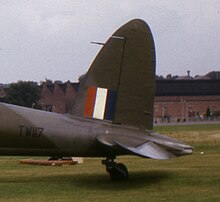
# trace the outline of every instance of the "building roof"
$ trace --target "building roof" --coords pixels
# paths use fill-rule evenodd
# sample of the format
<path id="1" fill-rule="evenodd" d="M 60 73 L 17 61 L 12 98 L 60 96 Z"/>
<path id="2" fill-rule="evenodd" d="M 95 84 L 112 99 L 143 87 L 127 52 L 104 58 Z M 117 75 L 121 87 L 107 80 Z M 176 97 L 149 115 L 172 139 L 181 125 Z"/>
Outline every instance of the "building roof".
<path id="1" fill-rule="evenodd" d="M 58 84 L 58 85 L 62 90 L 64 93 L 65 95 L 66 91 L 67 85 L 66 83 L 61 83 L 63 84 Z"/>
<path id="2" fill-rule="evenodd" d="M 46 86 L 50 91 L 52 94 L 54 90 L 54 85 L 52 84 L 47 84 Z"/>
<path id="3" fill-rule="evenodd" d="M 80 86 L 79 82 L 73 82 L 75 83 L 71 83 L 71 84 L 75 90 L 77 93 L 79 89 L 79 84 Z"/>
<path id="4" fill-rule="evenodd" d="M 220 95 L 220 80 L 157 80 L 156 83 L 156 96 L 184 96 L 203 95 Z"/>

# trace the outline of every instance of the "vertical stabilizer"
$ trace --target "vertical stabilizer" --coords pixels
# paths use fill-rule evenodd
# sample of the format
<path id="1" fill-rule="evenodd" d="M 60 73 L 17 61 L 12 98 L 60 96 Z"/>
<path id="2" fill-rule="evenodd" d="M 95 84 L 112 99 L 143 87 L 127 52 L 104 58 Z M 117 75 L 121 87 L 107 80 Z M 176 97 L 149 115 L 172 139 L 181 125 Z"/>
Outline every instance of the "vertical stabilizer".
<path id="1" fill-rule="evenodd" d="M 113 123 L 125 125 L 131 125 L 142 128 L 152 129 L 153 125 L 153 108 L 155 84 L 155 50 L 154 43 L 151 31 L 148 25 L 143 20 L 136 19 L 127 23 L 117 30 L 108 40 L 98 54 L 80 85 L 78 96 L 70 112 L 72 114 L 85 117 L 112 121 Z"/>

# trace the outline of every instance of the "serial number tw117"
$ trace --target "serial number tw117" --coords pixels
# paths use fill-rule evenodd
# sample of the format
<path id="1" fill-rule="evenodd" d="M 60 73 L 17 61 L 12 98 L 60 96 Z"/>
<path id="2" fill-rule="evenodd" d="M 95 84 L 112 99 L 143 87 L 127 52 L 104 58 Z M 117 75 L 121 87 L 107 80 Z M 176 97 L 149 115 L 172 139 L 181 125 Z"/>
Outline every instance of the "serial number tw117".
<path id="1" fill-rule="evenodd" d="M 19 128 L 20 136 L 33 137 L 41 137 L 43 134 L 44 128 L 38 127 L 29 126 L 19 125 Z"/>

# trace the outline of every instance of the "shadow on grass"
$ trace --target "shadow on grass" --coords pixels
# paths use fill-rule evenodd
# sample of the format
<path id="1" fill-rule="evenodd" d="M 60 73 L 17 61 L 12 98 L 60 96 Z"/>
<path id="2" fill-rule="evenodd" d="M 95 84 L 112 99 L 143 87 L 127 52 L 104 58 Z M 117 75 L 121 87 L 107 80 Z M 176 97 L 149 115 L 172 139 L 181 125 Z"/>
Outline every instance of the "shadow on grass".
<path id="1" fill-rule="evenodd" d="M 105 174 L 93 174 L 89 173 L 85 174 L 72 174 L 74 175 L 69 174 L 48 176 L 32 176 L 25 177 L 27 176 L 20 177 L 10 178 L 0 178 L 1 183 L 5 183 L 24 184 L 28 182 L 29 184 L 33 183 L 36 185 L 37 183 L 47 185 L 53 184 L 53 186 L 59 187 L 63 185 L 67 185 L 71 189 L 75 187 L 82 188 L 82 189 L 105 190 L 113 191 L 133 189 L 158 184 L 169 179 L 172 174 L 166 171 L 162 171 L 158 170 L 158 171 L 135 172 L 131 173 L 127 181 L 111 181 L 107 173 Z"/>
<path id="2" fill-rule="evenodd" d="M 77 183 L 77 185 L 85 188 L 94 189 L 101 189 L 105 190 L 107 189 L 111 191 L 117 191 L 120 189 L 125 189 L 125 190 L 143 187 L 148 186 L 150 186 L 154 184 L 158 184 L 163 181 L 166 181 L 171 175 L 170 173 L 163 171 L 151 171 L 147 172 L 140 172 L 130 173 L 129 179 L 126 181 L 111 181 L 109 176 L 107 175 L 89 175 L 85 177 L 81 177 L 81 178 Z"/>

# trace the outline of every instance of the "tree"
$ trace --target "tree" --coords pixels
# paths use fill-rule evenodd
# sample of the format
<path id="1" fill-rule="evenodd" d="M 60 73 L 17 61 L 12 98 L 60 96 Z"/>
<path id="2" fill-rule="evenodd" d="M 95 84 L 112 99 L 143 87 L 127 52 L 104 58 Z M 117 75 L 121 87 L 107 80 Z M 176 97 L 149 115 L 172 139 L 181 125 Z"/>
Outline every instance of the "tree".
<path id="1" fill-rule="evenodd" d="M 40 98 L 40 89 L 37 83 L 29 81 L 27 82 L 23 81 L 19 81 L 16 83 L 12 83 L 8 89 L 7 90 L 6 102 L 12 104 L 28 107 L 33 107 L 34 104 L 37 104 Z"/>
<path id="2" fill-rule="evenodd" d="M 158 80 L 164 80 L 165 78 L 161 75 L 155 75 L 155 79 Z"/>
<path id="3" fill-rule="evenodd" d="M 49 85 L 53 85 L 53 81 L 50 79 L 45 78 L 45 81 L 40 81 L 40 85 L 43 85 L 41 84 L 45 83 Z"/>
<path id="4" fill-rule="evenodd" d="M 209 118 L 210 118 L 212 114 L 211 115 L 211 110 L 209 106 L 206 111 L 206 117 Z"/>
<path id="5" fill-rule="evenodd" d="M 86 78 L 87 74 L 87 73 L 83 74 L 78 77 L 79 84 L 80 83 Z"/>

